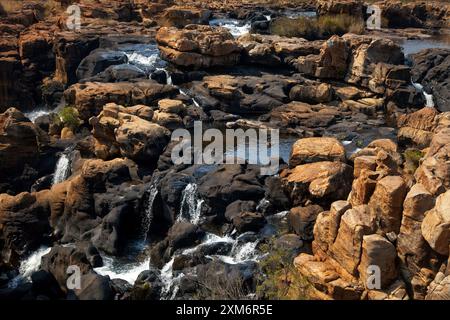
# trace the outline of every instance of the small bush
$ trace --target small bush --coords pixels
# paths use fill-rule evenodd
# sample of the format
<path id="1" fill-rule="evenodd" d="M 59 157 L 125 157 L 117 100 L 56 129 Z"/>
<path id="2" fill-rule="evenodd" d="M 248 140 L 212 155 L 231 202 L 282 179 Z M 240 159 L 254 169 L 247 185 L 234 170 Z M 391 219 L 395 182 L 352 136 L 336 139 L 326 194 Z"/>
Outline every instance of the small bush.
<path id="1" fill-rule="evenodd" d="M 302 37 L 309 40 L 322 39 L 326 39 L 333 35 L 342 35 L 349 32 L 357 34 L 362 34 L 365 30 L 365 23 L 363 19 L 343 14 L 341 15 L 334 15 L 322 16 L 317 19 L 314 19 L 306 17 L 300 17 L 295 19 L 291 19 L 286 17 L 279 18 L 274 20 L 271 25 L 271 32 L 280 36 L 295 37 Z"/>
<path id="2" fill-rule="evenodd" d="M 412 174 L 416 171 L 420 164 L 420 160 L 423 158 L 424 154 L 422 151 L 415 149 L 407 149 L 404 153 L 405 164 L 404 167 L 406 172 Z"/>
<path id="3" fill-rule="evenodd" d="M 77 109 L 69 106 L 70 107 L 65 107 L 59 112 L 59 116 L 61 120 L 65 127 L 67 127 L 73 130 L 74 131 L 79 128 L 79 127 L 82 123 L 81 119 L 79 118 L 79 114 Z"/>
<path id="4" fill-rule="evenodd" d="M 266 257 L 260 262 L 261 273 L 258 278 L 258 283 L 256 289 L 257 296 L 262 299 L 277 300 L 307 300 L 309 295 L 310 285 L 302 275 L 298 272 L 293 264 L 293 258 L 292 253 L 288 250 L 274 246 L 274 240 L 262 246 L 262 251 L 267 253 Z"/>

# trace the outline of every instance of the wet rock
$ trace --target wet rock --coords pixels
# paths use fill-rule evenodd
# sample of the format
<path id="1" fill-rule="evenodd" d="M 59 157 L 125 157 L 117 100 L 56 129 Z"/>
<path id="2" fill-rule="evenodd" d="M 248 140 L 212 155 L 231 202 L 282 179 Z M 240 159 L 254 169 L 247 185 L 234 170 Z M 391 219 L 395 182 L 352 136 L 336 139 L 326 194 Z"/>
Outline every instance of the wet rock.
<path id="1" fill-rule="evenodd" d="M 122 64 L 127 63 L 128 59 L 125 53 L 121 52 L 104 49 L 96 49 L 81 61 L 76 71 L 76 75 L 79 80 L 87 78 L 94 76 L 103 71 L 107 68 L 112 65 L 118 65 Z"/>
<path id="2" fill-rule="evenodd" d="M 426 107 L 419 110 L 413 113 L 409 114 L 401 115 L 398 119 L 397 124 L 399 128 L 398 135 L 399 142 L 403 144 L 413 143 L 420 148 L 427 147 L 430 143 L 433 136 L 433 132 L 432 132 L 436 125 L 435 120 L 437 115 L 437 111 L 433 108 Z"/>
<path id="3" fill-rule="evenodd" d="M 137 278 L 133 287 L 130 292 L 130 296 L 132 300 L 156 300 L 160 298 L 160 296 L 163 284 L 161 283 L 159 271 L 154 269 L 150 269 L 142 272 Z"/>
<path id="4" fill-rule="evenodd" d="M 426 92 L 431 93 L 439 111 L 443 112 L 450 111 L 450 96 L 448 88 L 450 81 L 450 72 L 448 71 L 450 68 L 450 49 L 426 49 L 409 57 L 412 63 L 411 73 L 412 75 L 412 81 L 423 85 Z"/>
<path id="5" fill-rule="evenodd" d="M 83 274 L 80 279 L 81 287 L 82 288 L 73 290 L 73 293 L 69 291 L 68 298 L 70 300 L 113 300 L 114 296 L 114 292 L 112 288 L 110 278 L 96 274 L 95 272 L 90 272 L 86 274 Z"/>
<path id="6" fill-rule="evenodd" d="M 168 242 L 169 246 L 174 250 L 191 246 L 198 242 L 204 235 L 204 233 L 199 227 L 188 222 L 176 222 L 169 231 L 168 236 Z"/>
<path id="7" fill-rule="evenodd" d="M 231 220 L 236 229 L 239 233 L 243 233 L 249 231 L 257 231 L 265 225 L 266 221 L 265 217 L 260 213 L 254 212 L 242 211 Z"/>

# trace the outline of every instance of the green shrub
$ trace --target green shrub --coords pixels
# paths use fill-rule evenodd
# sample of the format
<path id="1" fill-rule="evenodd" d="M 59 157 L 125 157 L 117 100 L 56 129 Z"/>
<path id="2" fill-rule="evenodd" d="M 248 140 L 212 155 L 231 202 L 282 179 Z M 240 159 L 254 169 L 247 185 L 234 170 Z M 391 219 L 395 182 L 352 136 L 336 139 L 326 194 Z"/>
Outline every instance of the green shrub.
<path id="1" fill-rule="evenodd" d="M 61 120 L 65 127 L 67 127 L 73 130 L 74 131 L 79 128 L 79 127 L 82 123 L 81 119 L 79 118 L 79 114 L 77 109 L 73 107 L 67 106 L 68 107 L 64 107 L 59 113 L 59 116 Z"/>
<path id="2" fill-rule="evenodd" d="M 298 272 L 293 264 L 293 259 L 292 252 L 286 249 L 274 246 L 274 239 L 270 242 L 262 246 L 261 250 L 267 253 L 266 257 L 261 260 L 259 264 L 261 271 L 257 278 L 256 295 L 257 293 L 258 298 L 274 300 L 307 300 L 311 286 L 304 277 Z"/>
<path id="3" fill-rule="evenodd" d="M 420 162 L 420 158 L 421 160 L 425 154 L 421 151 L 416 149 L 407 149 L 404 153 L 403 155 L 405 160 L 405 164 L 404 167 L 406 172 L 412 174 L 416 171 L 419 166 Z"/>
<path id="4" fill-rule="evenodd" d="M 305 17 L 300 17 L 295 19 L 291 19 L 286 17 L 279 18 L 274 20 L 271 25 L 271 32 L 277 35 L 291 37 L 302 37 L 309 40 L 322 39 L 326 39 L 333 35 L 342 35 L 349 32 L 357 34 L 362 34 L 365 30 L 365 23 L 363 19 L 343 14 L 341 15 L 333 15 L 321 16 L 316 19 Z"/>

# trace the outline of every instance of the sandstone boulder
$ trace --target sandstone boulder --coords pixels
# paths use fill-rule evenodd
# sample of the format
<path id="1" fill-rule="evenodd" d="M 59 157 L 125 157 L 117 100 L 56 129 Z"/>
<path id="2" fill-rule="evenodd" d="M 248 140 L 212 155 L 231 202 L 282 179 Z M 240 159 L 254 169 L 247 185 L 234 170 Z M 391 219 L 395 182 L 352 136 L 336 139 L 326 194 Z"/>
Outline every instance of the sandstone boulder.
<path id="1" fill-rule="evenodd" d="M 323 161 L 335 161 L 346 162 L 346 157 L 345 150 L 342 144 L 337 139 L 328 137 L 312 138 L 304 138 L 296 141 L 292 147 L 289 165 L 292 167 L 302 164 Z"/>
<path id="2" fill-rule="evenodd" d="M 196 25 L 189 25 L 183 29 L 169 28 L 164 27 L 159 29 L 156 36 L 162 58 L 178 66 L 196 68 L 207 68 L 217 66 L 230 66 L 238 63 L 241 55 L 241 48 L 227 29 L 219 27 L 215 27 Z"/>
<path id="3" fill-rule="evenodd" d="M 320 201 L 332 201 L 346 198 L 351 188 L 351 183 L 353 176 L 351 167 L 340 162 L 321 161 L 323 162 L 300 165 L 292 169 L 282 171 L 281 176 L 283 185 L 295 205 L 300 205 L 310 198 L 316 199 Z"/>
<path id="4" fill-rule="evenodd" d="M 447 256 L 449 255 L 450 234 L 450 190 L 445 193 L 440 195 L 436 200 L 436 204 L 433 209 L 425 213 L 425 218 L 424 218 L 421 226 L 422 234 L 432 249 L 442 255 Z"/>

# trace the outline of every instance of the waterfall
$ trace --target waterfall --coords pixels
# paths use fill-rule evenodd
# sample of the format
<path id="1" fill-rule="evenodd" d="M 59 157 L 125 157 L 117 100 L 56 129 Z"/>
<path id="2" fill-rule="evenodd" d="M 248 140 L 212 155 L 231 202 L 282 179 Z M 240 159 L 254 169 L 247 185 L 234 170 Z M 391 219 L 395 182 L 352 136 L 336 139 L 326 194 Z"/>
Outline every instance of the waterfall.
<path id="1" fill-rule="evenodd" d="M 424 89 L 422 84 L 412 82 L 413 85 L 416 89 L 417 90 L 422 93 L 426 101 L 425 107 L 435 108 L 433 107 L 435 106 L 432 94 L 427 93 Z"/>
<path id="2" fill-rule="evenodd" d="M 173 85 L 173 83 L 170 73 L 166 70 L 168 69 L 162 68 L 156 68 L 157 71 L 163 71 L 165 73 L 166 77 L 166 84 L 169 85 Z"/>
<path id="3" fill-rule="evenodd" d="M 118 266 L 114 264 L 114 259 L 110 257 L 102 256 L 104 265 L 101 267 L 93 269 L 95 272 L 103 276 L 108 276 L 112 279 L 120 279 L 124 280 L 133 285 L 140 273 L 144 271 L 149 269 L 150 258 L 147 259 L 141 262 L 125 264 Z"/>
<path id="4" fill-rule="evenodd" d="M 198 198 L 197 192 L 198 188 L 197 184 L 193 183 L 189 183 L 183 191 L 182 194 L 182 199 L 180 207 L 180 213 L 177 220 L 180 221 L 187 218 L 189 222 L 193 224 L 198 224 L 201 214 L 202 205 L 204 201 Z"/>
<path id="5" fill-rule="evenodd" d="M 158 185 L 159 179 L 158 179 L 152 183 L 149 190 L 147 191 L 148 195 L 148 197 L 145 204 L 145 214 L 142 220 L 142 235 L 145 241 L 146 239 L 148 231 L 149 232 L 153 216 L 153 205 L 157 195 L 158 195 Z"/>
<path id="6" fill-rule="evenodd" d="M 8 287 L 13 288 L 17 287 L 17 286 L 22 280 L 30 281 L 31 275 L 35 272 L 39 270 L 41 263 L 41 258 L 45 255 L 50 252 L 51 248 L 41 247 L 21 262 L 19 268 L 19 275 L 11 280 L 8 285 Z"/>
<path id="7" fill-rule="evenodd" d="M 223 27 L 229 30 L 232 35 L 236 38 L 240 36 L 249 32 L 251 28 L 251 24 L 249 23 L 242 24 L 240 20 L 234 19 L 213 19 L 209 21 L 210 26 L 218 26 Z"/>
<path id="8" fill-rule="evenodd" d="M 55 170 L 53 177 L 52 185 L 54 185 L 62 182 L 66 180 L 69 175 L 71 170 L 70 167 L 70 156 L 66 149 L 61 155 L 57 162 Z"/>

